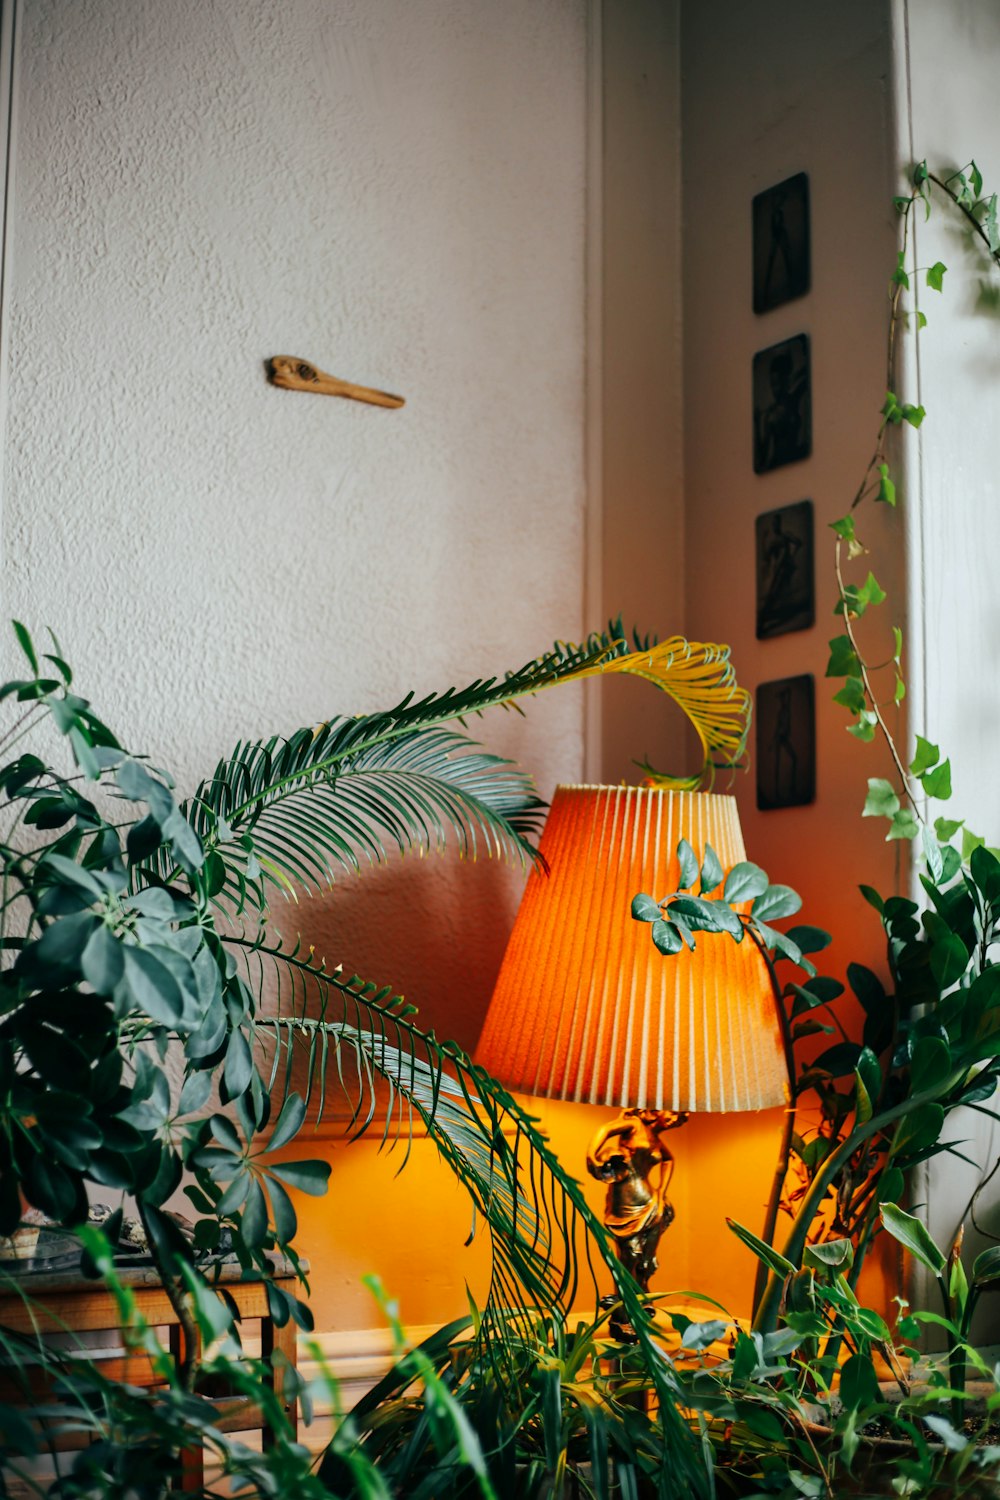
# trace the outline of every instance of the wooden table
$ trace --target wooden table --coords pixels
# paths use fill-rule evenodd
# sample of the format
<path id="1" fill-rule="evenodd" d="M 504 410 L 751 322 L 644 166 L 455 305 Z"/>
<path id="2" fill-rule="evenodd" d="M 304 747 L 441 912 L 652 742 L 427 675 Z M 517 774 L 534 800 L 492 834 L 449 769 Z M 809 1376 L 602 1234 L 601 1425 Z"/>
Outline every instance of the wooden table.
<path id="1" fill-rule="evenodd" d="M 82 1279 L 77 1268 L 66 1271 L 28 1271 L 18 1277 L 18 1290 L 0 1289 L 0 1325 L 24 1334 L 121 1332 L 117 1305 L 111 1293 L 100 1282 Z M 235 1261 L 223 1264 L 217 1277 L 235 1304 L 242 1322 L 260 1322 L 261 1358 L 268 1370 L 267 1383 L 279 1399 L 283 1396 L 287 1371 L 296 1366 L 296 1330 L 292 1321 L 278 1328 L 271 1317 L 263 1281 L 243 1281 L 241 1268 Z M 177 1363 L 185 1356 L 184 1332 L 154 1267 L 117 1267 L 118 1280 L 132 1292 L 138 1313 L 153 1327 L 167 1327 L 169 1351 Z M 260 1430 L 265 1449 L 275 1441 L 260 1409 L 245 1396 L 211 1396 L 219 1413 L 214 1425 L 225 1431 Z M 112 1358 L 99 1360 L 104 1375 L 143 1388 L 161 1383 L 146 1353 L 117 1347 Z M 203 1485 L 204 1451 L 199 1447 L 182 1453 L 181 1490 L 198 1491 Z M 297 1281 L 289 1261 L 274 1256 L 276 1286 L 294 1292 Z M 0 1377 L 0 1400 L 14 1400 L 24 1396 L 22 1391 Z M 292 1399 L 283 1403 L 295 1436 L 297 1429 L 296 1402 Z M 80 1437 L 57 1441 L 51 1446 L 62 1448 L 81 1447 Z M 81 1352 L 87 1358 L 92 1352 L 88 1345 Z M 41 1387 L 32 1394 L 44 1396 Z"/>

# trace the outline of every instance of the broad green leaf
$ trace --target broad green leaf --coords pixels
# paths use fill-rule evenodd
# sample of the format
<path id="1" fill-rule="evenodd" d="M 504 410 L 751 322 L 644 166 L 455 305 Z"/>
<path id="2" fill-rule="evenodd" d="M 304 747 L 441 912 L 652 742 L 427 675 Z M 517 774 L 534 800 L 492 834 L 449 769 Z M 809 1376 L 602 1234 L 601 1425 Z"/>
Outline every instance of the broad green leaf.
<path id="1" fill-rule="evenodd" d="M 927 1103 L 911 1110 L 900 1122 L 892 1146 L 892 1155 L 913 1155 L 934 1144 L 938 1140 L 944 1121 L 944 1110 L 939 1104 Z"/>
<path id="2" fill-rule="evenodd" d="M 771 1270 L 782 1276 L 794 1275 L 797 1269 L 790 1261 L 743 1226 L 727 1217 L 726 1222 L 729 1229 Z"/>
<path id="3" fill-rule="evenodd" d="M 867 698 L 861 677 L 852 676 L 847 678 L 842 688 L 833 696 L 833 701 L 846 708 L 852 713 L 860 713 L 866 708 Z"/>
<path id="4" fill-rule="evenodd" d="M 726 878 L 724 889 L 724 899 L 732 905 L 754 900 L 768 889 L 768 879 L 766 873 L 758 866 L 750 862 L 741 862 L 734 865 Z"/>
<path id="5" fill-rule="evenodd" d="M 852 1266 L 854 1261 L 854 1248 L 850 1240 L 842 1238 L 806 1246 L 803 1255 L 803 1266 L 813 1269 L 822 1269 L 848 1267 Z"/>
<path id="6" fill-rule="evenodd" d="M 828 947 L 832 941 L 831 935 L 818 927 L 802 924 L 787 930 L 786 936 L 796 944 L 802 953 L 809 954 L 822 951 Z"/>
<path id="7" fill-rule="evenodd" d="M 268 1187 L 271 1203 L 272 1214 L 276 1235 L 280 1244 L 287 1245 L 293 1240 L 297 1230 L 297 1215 L 289 1195 L 280 1183 L 271 1174 L 268 1178 Z"/>
<path id="8" fill-rule="evenodd" d="M 921 405 L 912 405 L 906 404 L 903 408 L 903 419 L 916 429 L 920 427 L 926 415 L 926 409 Z"/>
<path id="9" fill-rule="evenodd" d="M 677 856 L 679 864 L 679 888 L 683 890 L 690 890 L 698 880 L 699 874 L 699 867 L 697 858 L 691 845 L 686 839 L 682 839 L 677 846 Z"/>
<path id="10" fill-rule="evenodd" d="M 183 992 L 171 970 L 148 950 L 129 946 L 123 949 L 124 973 L 115 991 L 116 1005 L 126 1012 L 136 1007 L 165 1027 L 174 1028 L 181 1024 L 184 1015 L 185 1005 Z"/>
<path id="11" fill-rule="evenodd" d="M 830 655 L 825 675 L 829 677 L 848 677 L 860 675 L 860 663 L 849 637 L 845 634 L 831 639 L 829 643 Z"/>
<path id="12" fill-rule="evenodd" d="M 918 734 L 916 734 L 916 751 L 910 763 L 910 771 L 916 776 L 920 776 L 926 771 L 937 764 L 940 758 L 940 748 Z"/>
<path id="13" fill-rule="evenodd" d="M 306 1108 L 304 1101 L 299 1094 L 292 1092 L 284 1102 L 273 1132 L 267 1144 L 267 1151 L 277 1150 L 292 1140 L 298 1132 L 305 1118 Z"/>
<path id="14" fill-rule="evenodd" d="M 839 1389 L 840 1399 L 847 1410 L 854 1411 L 877 1405 L 881 1400 L 877 1377 L 870 1357 L 859 1352 L 848 1357 L 841 1370 Z"/>
<path id="15" fill-rule="evenodd" d="M 865 901 L 877 911 L 881 915 L 884 909 L 884 903 L 883 899 L 880 895 L 873 887 L 862 884 L 858 888 Z"/>
<path id="16" fill-rule="evenodd" d="M 898 1167 L 890 1166 L 883 1171 L 876 1188 L 876 1199 L 879 1204 L 886 1203 L 894 1204 L 903 1194 L 905 1187 L 905 1178 L 903 1172 Z"/>
<path id="17" fill-rule="evenodd" d="M 920 826 L 914 813 L 909 808 L 902 808 L 894 814 L 886 840 L 911 840 L 919 834 Z"/>
<path id="18" fill-rule="evenodd" d="M 947 932 L 933 942 L 930 951 L 930 965 L 932 973 L 940 989 L 944 991 L 959 980 L 965 972 L 969 963 L 969 953 L 962 939 L 955 933 Z"/>
<path id="19" fill-rule="evenodd" d="M 974 850 L 985 845 L 985 838 L 977 835 L 968 828 L 963 826 L 962 830 L 961 853 L 963 862 L 967 863 L 970 859 Z"/>
<path id="20" fill-rule="evenodd" d="M 884 1228 L 898 1241 L 923 1265 L 937 1276 L 941 1276 L 946 1266 L 946 1258 L 937 1246 L 922 1221 L 891 1203 L 881 1203 L 880 1216 Z"/>
<path id="21" fill-rule="evenodd" d="M 649 923 L 659 920 L 661 916 L 659 904 L 649 895 L 640 893 L 633 897 L 631 905 L 631 914 L 634 920 Z"/>
<path id="22" fill-rule="evenodd" d="M 792 915 L 800 909 L 802 904 L 800 895 L 789 887 L 781 885 L 768 885 L 765 891 L 755 898 L 751 907 L 751 914 L 757 921 L 773 921 Z"/>
<path id="23" fill-rule="evenodd" d="M 973 1284 L 978 1287 L 983 1287 L 996 1283 L 1000 1278 L 1000 1245 L 993 1245 L 981 1252 L 976 1258 L 973 1265 Z"/>
<path id="24" fill-rule="evenodd" d="M 848 733 L 863 743 L 871 743 L 875 737 L 876 715 L 871 711 L 865 710 L 860 713 L 856 723 L 846 726 Z"/>
<path id="25" fill-rule="evenodd" d="M 269 1167 L 270 1174 L 279 1178 L 293 1188 L 313 1196 L 322 1196 L 325 1192 L 331 1170 L 330 1163 L 313 1160 L 308 1160 L 294 1163 L 286 1162 Z"/>
<path id="26" fill-rule="evenodd" d="M 246 1039 L 241 1030 L 235 1029 L 230 1037 L 223 1076 L 229 1099 L 238 1099 L 249 1087 L 253 1071 L 253 1062 L 251 1052 Z"/>
<path id="27" fill-rule="evenodd" d="M 864 806 L 862 816 L 894 817 L 900 807 L 899 797 L 890 782 L 882 778 L 868 778 L 868 792 Z"/>
<path id="28" fill-rule="evenodd" d="M 943 291 L 943 278 L 947 268 L 943 262 L 937 261 L 934 265 L 929 268 L 926 273 L 926 280 L 928 287 L 939 292 Z"/>
<path id="29" fill-rule="evenodd" d="M 240 1224 L 241 1232 L 245 1244 L 251 1249 L 259 1249 L 263 1244 L 267 1233 L 268 1221 L 267 1206 L 262 1188 L 257 1181 L 251 1181 Z"/>
<path id="30" fill-rule="evenodd" d="M 885 463 L 879 465 L 879 472 L 880 476 L 878 493 L 876 497 L 878 501 L 894 507 L 896 503 L 896 486 L 889 476 L 888 467 Z"/>
<path id="31" fill-rule="evenodd" d="M 81 969 L 84 978 L 94 991 L 101 996 L 111 996 L 122 978 L 124 971 L 124 956 L 122 946 L 104 923 L 100 923 L 93 931 L 81 956 Z"/>
<path id="32" fill-rule="evenodd" d="M 920 778 L 922 786 L 928 795 L 938 800 L 948 800 L 952 794 L 951 770 L 950 761 L 947 759 L 938 766 L 922 774 Z"/>
<path id="33" fill-rule="evenodd" d="M 852 539 L 855 535 L 855 524 L 853 516 L 849 514 L 829 524 L 836 534 L 843 539 L 848 540 Z"/>
<path id="34" fill-rule="evenodd" d="M 940 1037 L 923 1036 L 918 1041 L 914 1049 L 911 1065 L 911 1087 L 913 1093 L 921 1093 L 936 1087 L 948 1077 L 953 1067 L 950 1049 Z"/>
<path id="35" fill-rule="evenodd" d="M 706 843 L 700 876 L 700 888 L 702 896 L 712 892 L 721 884 L 724 874 L 723 868 L 718 856 L 711 846 Z"/>
<path id="36" fill-rule="evenodd" d="M 651 936 L 653 943 L 657 950 L 666 956 L 678 953 L 684 945 L 680 930 L 673 922 L 663 919 L 659 919 L 652 924 L 651 931 Z"/>

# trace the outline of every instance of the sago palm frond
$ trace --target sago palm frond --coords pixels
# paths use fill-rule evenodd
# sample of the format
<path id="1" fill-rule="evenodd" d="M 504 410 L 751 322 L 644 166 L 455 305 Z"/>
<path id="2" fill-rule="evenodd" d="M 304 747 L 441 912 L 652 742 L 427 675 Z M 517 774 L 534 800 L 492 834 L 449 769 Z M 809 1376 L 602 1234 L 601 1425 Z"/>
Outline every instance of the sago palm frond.
<path id="1" fill-rule="evenodd" d="M 716 770 L 739 763 L 749 727 L 750 696 L 736 684 L 727 648 L 671 638 L 663 643 L 628 642 L 618 622 L 581 645 L 557 643 L 552 650 L 503 678 L 478 679 L 462 690 L 453 689 L 416 701 L 411 694 L 389 712 L 333 720 L 280 739 L 238 745 L 198 789 L 184 811 L 210 853 L 218 895 L 240 908 L 248 901 L 262 909 L 267 882 L 291 890 L 326 885 L 340 872 L 383 860 L 386 850 L 439 847 L 453 835 L 464 853 L 474 856 L 479 851 L 523 860 L 533 854 L 528 838 L 537 828 L 541 807 L 529 779 L 446 725 L 494 706 L 515 707 L 518 699 L 563 682 L 619 673 L 643 678 L 671 697 L 692 721 L 703 747 L 703 766 L 694 776 L 670 777 L 645 768 L 656 784 L 690 788 L 711 782 Z"/>
<path id="2" fill-rule="evenodd" d="M 655 1339 L 634 1282 L 622 1266 L 578 1184 L 560 1164 L 536 1124 L 501 1085 L 452 1044 L 443 1044 L 411 1023 L 407 1008 L 389 992 L 327 969 L 308 955 L 274 944 L 234 941 L 254 988 L 268 974 L 278 993 L 278 1014 L 256 1022 L 257 1039 L 271 1055 L 271 1077 L 264 1081 L 276 1102 L 305 1068 L 307 1093 L 317 1089 L 316 1117 L 325 1109 L 325 1076 L 336 1074 L 353 1097 L 353 1135 L 376 1125 L 384 1144 L 409 1143 L 417 1117 L 489 1226 L 492 1251 L 491 1284 L 483 1315 L 484 1348 L 502 1382 L 515 1369 L 514 1342 L 529 1336 L 539 1309 L 565 1320 L 578 1300 L 598 1297 L 596 1266 L 603 1266 L 639 1339 L 645 1364 L 659 1397 L 663 1455 L 659 1493 L 667 1500 L 709 1495 L 711 1482 L 697 1447 L 679 1410 L 684 1392 L 670 1360 Z M 388 1089 L 377 1093 L 376 1079 L 384 1079 Z"/>
<path id="3" fill-rule="evenodd" d="M 535 856 L 529 837 L 537 831 L 542 808 L 530 778 L 499 757 L 484 753 L 462 733 L 437 726 L 396 736 L 372 736 L 358 744 L 356 720 L 341 720 L 315 731 L 303 730 L 289 739 L 240 746 L 199 789 L 185 811 L 215 864 L 217 891 L 240 908 L 246 902 L 264 908 L 267 883 L 290 891 L 327 886 L 337 875 L 384 861 L 390 847 L 399 851 L 439 849 L 452 837 L 465 857 L 481 854 L 525 860 Z"/>

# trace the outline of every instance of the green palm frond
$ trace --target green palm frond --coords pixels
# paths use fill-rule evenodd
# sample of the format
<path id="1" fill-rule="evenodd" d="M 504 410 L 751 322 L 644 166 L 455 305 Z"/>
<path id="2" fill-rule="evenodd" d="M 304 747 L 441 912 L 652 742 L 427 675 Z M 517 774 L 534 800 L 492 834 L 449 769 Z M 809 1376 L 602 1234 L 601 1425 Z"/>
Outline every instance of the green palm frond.
<path id="1" fill-rule="evenodd" d="M 389 850 L 440 850 L 451 837 L 464 857 L 491 856 L 526 861 L 537 856 L 529 840 L 537 831 L 543 807 L 530 778 L 500 757 L 484 753 L 463 733 L 437 726 L 395 737 L 372 737 L 349 755 L 343 753 L 344 743 L 355 743 L 356 720 L 301 731 L 288 740 L 240 746 L 200 787 L 185 811 L 215 865 L 215 893 L 241 910 L 246 902 L 261 910 L 266 906 L 265 887 L 316 889 L 330 884 L 338 875 L 384 861 Z"/>
<path id="2" fill-rule="evenodd" d="M 414 1119 L 419 1119 L 489 1227 L 492 1250 L 491 1284 L 483 1315 L 483 1349 L 496 1364 L 498 1378 L 510 1380 L 516 1367 L 514 1342 L 529 1336 L 540 1308 L 564 1321 L 581 1298 L 598 1300 L 597 1266 L 609 1276 L 639 1339 L 645 1363 L 659 1397 L 664 1460 L 660 1493 L 668 1500 L 707 1496 L 710 1477 L 678 1407 L 684 1395 L 671 1361 L 653 1336 L 636 1286 L 621 1264 L 576 1180 L 563 1169 L 535 1122 L 501 1085 L 452 1044 L 443 1044 L 411 1023 L 409 1010 L 390 992 L 328 970 L 309 955 L 274 944 L 235 940 L 252 984 L 269 977 L 278 990 L 278 1014 L 256 1022 L 256 1036 L 271 1055 L 271 1077 L 264 1081 L 275 1100 L 290 1091 L 293 1077 L 304 1065 L 317 1118 L 326 1106 L 323 1080 L 329 1068 L 353 1094 L 353 1136 L 376 1125 L 385 1144 L 410 1143 Z M 387 1098 L 377 1093 L 376 1078 L 387 1081 Z"/>
<path id="3" fill-rule="evenodd" d="M 717 768 L 739 763 L 749 726 L 750 698 L 736 683 L 727 648 L 688 642 L 677 636 L 659 644 L 638 638 L 629 643 L 619 621 L 580 645 L 562 643 L 503 678 L 477 679 L 467 686 L 416 700 L 411 693 L 389 711 L 302 728 L 288 738 L 239 744 L 182 808 L 208 852 L 215 896 L 240 911 L 248 903 L 263 910 L 267 884 L 292 892 L 327 885 L 340 873 L 384 860 L 387 849 L 438 848 L 452 835 L 463 853 L 474 857 L 478 851 L 524 861 L 535 856 L 529 840 L 537 828 L 542 807 L 529 778 L 448 726 L 494 706 L 517 707 L 517 700 L 562 682 L 618 673 L 642 677 L 672 698 L 691 720 L 703 745 L 704 763 L 695 776 L 668 778 L 649 772 L 657 783 L 690 788 L 711 780 Z M 172 873 L 162 861 L 157 873 L 168 879 Z"/>

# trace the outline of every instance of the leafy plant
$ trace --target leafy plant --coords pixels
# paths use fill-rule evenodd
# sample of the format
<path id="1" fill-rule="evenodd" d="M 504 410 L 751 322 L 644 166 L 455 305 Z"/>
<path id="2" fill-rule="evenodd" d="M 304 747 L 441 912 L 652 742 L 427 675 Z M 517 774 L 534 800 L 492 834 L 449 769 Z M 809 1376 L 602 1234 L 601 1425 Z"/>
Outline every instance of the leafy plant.
<path id="1" fill-rule="evenodd" d="M 635 1286 L 621 1269 L 577 1184 L 562 1170 L 532 1118 L 457 1048 L 420 1029 L 393 992 L 328 967 L 296 942 L 286 943 L 267 923 L 272 893 L 318 886 L 398 849 L 436 845 L 449 835 L 465 848 L 527 861 L 541 806 L 528 777 L 482 751 L 455 722 L 562 682 L 615 672 L 637 673 L 673 696 L 695 721 L 705 751 L 705 778 L 741 756 L 750 710 L 723 649 L 673 640 L 630 647 L 617 627 L 579 647 L 562 645 L 507 677 L 400 704 L 387 713 L 336 720 L 282 739 L 241 745 L 182 803 L 165 773 L 125 749 L 79 694 L 58 645 L 41 654 L 23 625 L 14 626 L 29 672 L 0 689 L 11 722 L 0 737 L 0 952 L 0 1234 L 12 1233 L 27 1202 L 82 1239 L 85 1268 L 117 1288 L 110 1252 L 122 1225 L 120 1208 L 100 1233 L 87 1228 L 86 1181 L 131 1198 L 185 1337 L 176 1369 L 134 1317 L 126 1288 L 117 1289 L 127 1337 L 142 1344 L 166 1385 L 155 1399 L 102 1381 L 71 1360 L 58 1367 L 54 1424 L 99 1436 L 56 1484 L 60 1494 L 158 1493 L 185 1446 L 203 1439 L 213 1415 L 199 1394 L 203 1378 L 237 1362 L 237 1384 L 256 1392 L 260 1380 L 239 1354 L 238 1328 L 217 1271 L 233 1255 L 245 1276 L 263 1281 L 274 1321 L 312 1328 L 308 1302 L 274 1284 L 275 1251 L 297 1266 L 295 1192 L 324 1193 L 330 1169 L 322 1161 L 284 1159 L 307 1118 L 323 1115 L 329 1085 L 353 1090 L 356 1132 L 381 1119 L 383 1138 L 407 1133 L 416 1114 L 469 1193 L 493 1236 L 493 1276 L 477 1336 L 498 1388 L 513 1390 L 539 1307 L 564 1320 L 581 1284 L 601 1264 L 639 1332 L 647 1378 L 663 1398 L 661 1495 L 708 1494 L 710 1478 L 673 1400 L 678 1384 L 671 1364 L 652 1338 Z M 304 1475 L 304 1453 L 285 1441 L 252 1460 L 229 1438 L 217 1444 L 224 1465 L 263 1493 L 288 1492 Z M 425 1380 L 423 1402 L 442 1460 L 464 1426 L 445 1389 Z M 0 1408 L 6 1465 L 18 1472 L 39 1441 L 14 1406 Z M 363 1454 L 355 1458 L 340 1444 L 338 1457 L 365 1493 L 382 1493 Z M 181 1232 L 165 1205 L 182 1183 L 196 1217 L 190 1237 Z M 4 1366 L 17 1379 L 30 1364 L 21 1339 L 0 1333 Z M 463 1453 L 483 1494 L 490 1491 L 472 1436 Z M 52 758 L 24 745 L 32 730 L 56 735 Z M 389 1080 L 389 1104 L 378 1103 L 375 1076 Z M 52 1370 L 54 1354 L 42 1347 L 30 1356 Z M 117 1438 L 127 1431 L 135 1452 L 122 1457 Z"/>

